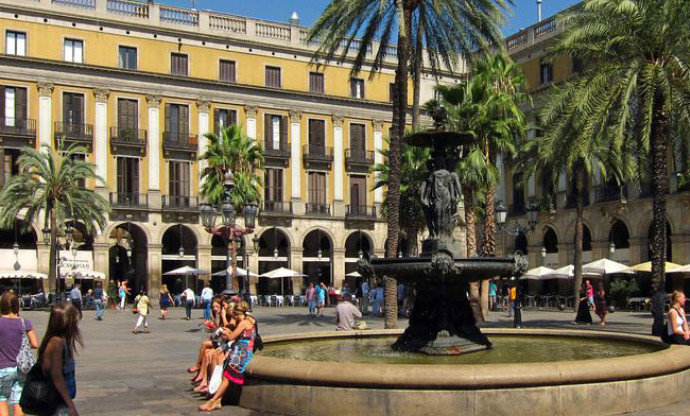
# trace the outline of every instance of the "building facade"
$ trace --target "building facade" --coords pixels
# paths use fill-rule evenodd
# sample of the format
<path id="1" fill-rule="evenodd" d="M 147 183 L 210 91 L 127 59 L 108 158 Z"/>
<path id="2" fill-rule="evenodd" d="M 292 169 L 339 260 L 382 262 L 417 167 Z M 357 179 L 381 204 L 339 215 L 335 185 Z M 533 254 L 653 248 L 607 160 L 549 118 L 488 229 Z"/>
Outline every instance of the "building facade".
<path id="1" fill-rule="evenodd" d="M 91 236 L 75 218 L 77 251 L 59 253 L 65 274 L 75 265 L 105 273 L 109 280 L 130 280 L 130 286 L 156 290 L 162 282 L 178 293 L 185 282 L 162 274 L 185 264 L 215 273 L 225 268 L 226 247 L 221 238 L 210 236 L 199 223 L 199 180 L 203 162 L 197 161 L 208 143 L 205 135 L 235 122 L 264 146 L 266 156 L 264 196 L 254 234 L 246 236 L 238 261 L 254 272 L 265 272 L 282 265 L 339 288 L 362 252 L 383 256 L 386 238 L 385 224 L 378 211 L 383 199 L 382 189 L 372 190 L 374 179 L 369 167 L 384 160 L 376 150 L 382 149 L 391 124 L 391 90 L 394 79 L 396 49 L 391 47 L 381 72 L 370 79 L 366 65 L 359 77 L 350 77 L 352 54 L 339 63 L 311 62 L 316 47 L 305 42 L 308 29 L 304 27 L 204 11 L 189 10 L 130 0 L 0 0 L 0 22 L 5 40 L 0 61 L 0 152 L 3 183 L 17 172 L 16 161 L 23 146 L 57 146 L 58 140 L 86 145 L 88 153 L 81 156 L 95 164 L 103 182 L 84 183 L 111 201 L 108 226 Z M 41 239 L 42 224 L 32 224 L 33 231 L 2 230 L 0 254 L 13 264 L 12 243 L 21 245 L 17 258 L 23 270 L 48 273 L 49 248 Z M 252 293 L 299 293 L 306 279 L 275 282 L 252 278 Z M 434 79 L 425 75 L 422 87 L 422 102 L 432 97 Z M 223 277 L 214 280 L 214 286 L 221 289 Z M 250 239 L 258 236 L 258 251 Z"/>

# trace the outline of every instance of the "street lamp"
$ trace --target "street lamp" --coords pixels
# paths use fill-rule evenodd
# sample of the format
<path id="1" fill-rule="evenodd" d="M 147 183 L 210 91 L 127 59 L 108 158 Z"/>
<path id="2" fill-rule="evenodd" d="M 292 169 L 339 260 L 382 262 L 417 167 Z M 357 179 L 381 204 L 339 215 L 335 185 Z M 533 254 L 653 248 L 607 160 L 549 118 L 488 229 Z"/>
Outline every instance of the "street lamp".
<path id="1" fill-rule="evenodd" d="M 612 256 L 614 254 L 616 250 L 616 246 L 614 242 L 612 240 L 609 245 L 609 251 Z"/>
<path id="2" fill-rule="evenodd" d="M 547 254 L 547 249 L 544 247 L 542 247 L 541 252 L 541 256 L 542 258 L 546 258 Z"/>
<path id="3" fill-rule="evenodd" d="M 495 204 L 495 220 L 500 230 L 512 236 L 516 236 L 527 232 L 528 231 L 534 230 L 538 222 L 538 214 L 539 210 L 534 201 L 530 201 L 527 207 L 528 221 L 527 226 L 520 224 L 518 220 L 512 227 L 506 225 L 507 215 L 507 210 L 501 199 Z"/>

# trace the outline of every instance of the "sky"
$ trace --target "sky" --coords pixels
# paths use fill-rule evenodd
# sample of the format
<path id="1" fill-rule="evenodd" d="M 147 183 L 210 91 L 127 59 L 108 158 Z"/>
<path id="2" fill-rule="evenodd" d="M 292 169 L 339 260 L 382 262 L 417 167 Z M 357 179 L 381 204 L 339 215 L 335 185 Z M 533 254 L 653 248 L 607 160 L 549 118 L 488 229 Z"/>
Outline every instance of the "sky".
<path id="1" fill-rule="evenodd" d="M 245 0 L 241 1 L 235 0 L 157 0 L 155 2 L 187 8 L 192 8 L 193 2 L 196 9 L 219 11 L 226 13 L 263 19 L 281 22 L 287 22 L 292 12 L 296 10 L 300 18 L 300 24 L 304 26 L 311 26 L 321 13 L 330 0 Z M 512 16 L 508 17 L 508 22 L 503 28 L 504 35 L 508 36 L 537 22 L 537 11 L 536 0 L 513 0 Z M 542 7 L 542 14 L 543 18 L 549 17 L 570 6 L 579 2 L 579 0 L 543 0 Z"/>

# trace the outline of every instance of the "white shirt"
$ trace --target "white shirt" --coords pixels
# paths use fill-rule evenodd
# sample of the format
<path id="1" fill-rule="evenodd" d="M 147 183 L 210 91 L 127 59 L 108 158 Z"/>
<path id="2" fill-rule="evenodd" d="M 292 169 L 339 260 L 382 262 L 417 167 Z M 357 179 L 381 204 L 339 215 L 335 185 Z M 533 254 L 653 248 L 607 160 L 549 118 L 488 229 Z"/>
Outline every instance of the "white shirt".
<path id="1" fill-rule="evenodd" d="M 183 296 L 185 296 L 186 300 L 187 301 L 191 301 L 195 302 L 195 295 L 193 291 L 189 288 L 183 292 Z"/>
<path id="2" fill-rule="evenodd" d="M 213 291 L 210 287 L 206 287 L 202 290 L 201 295 L 202 299 L 205 300 L 209 300 L 209 301 L 213 299 L 213 295 L 214 295 Z"/>

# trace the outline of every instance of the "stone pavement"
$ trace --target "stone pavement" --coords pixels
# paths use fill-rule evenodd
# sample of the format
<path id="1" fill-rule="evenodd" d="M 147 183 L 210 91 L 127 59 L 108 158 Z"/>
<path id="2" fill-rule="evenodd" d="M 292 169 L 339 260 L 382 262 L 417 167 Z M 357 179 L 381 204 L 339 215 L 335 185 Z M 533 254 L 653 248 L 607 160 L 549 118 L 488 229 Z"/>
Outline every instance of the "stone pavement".
<path id="1" fill-rule="evenodd" d="M 207 336 L 201 329 L 201 310 L 195 310 L 191 322 L 184 319 L 184 308 L 170 309 L 169 319 L 165 321 L 157 319 L 158 310 L 152 312 L 150 324 L 151 333 L 135 335 L 131 332 L 136 316 L 130 312 L 107 310 L 104 321 L 95 321 L 93 311 L 86 311 L 81 326 L 85 346 L 77 355 L 78 408 L 81 416 L 98 415 L 129 415 L 133 416 L 162 415 L 180 416 L 201 414 L 195 408 L 204 402 L 193 393 L 185 369 L 194 363 L 200 341 Z M 309 317 L 305 307 L 266 308 L 260 307 L 255 309 L 262 334 L 278 334 L 331 331 L 335 328 L 334 308 L 327 308 L 325 317 Z M 609 316 L 609 323 L 605 328 L 594 325 L 582 328 L 597 330 L 648 333 L 651 327 L 651 317 L 648 312 L 617 312 Z M 574 328 L 571 323 L 574 312 L 528 311 L 523 312 L 523 327 Z M 639 416 L 659 416 L 689 414 L 690 399 L 674 405 L 635 414 Z M 27 311 L 21 314 L 31 320 L 40 339 L 44 334 L 48 313 Z M 492 312 L 485 327 L 512 327 L 512 320 L 504 313 Z M 256 412 L 229 406 L 216 413 L 244 416 L 258 416 Z M 372 329 L 383 329 L 383 319 L 369 316 L 365 319 Z M 398 326 L 405 327 L 407 322 L 401 319 Z M 588 416 L 596 414 L 590 406 Z"/>

